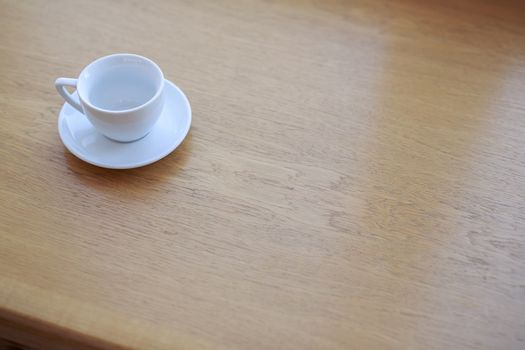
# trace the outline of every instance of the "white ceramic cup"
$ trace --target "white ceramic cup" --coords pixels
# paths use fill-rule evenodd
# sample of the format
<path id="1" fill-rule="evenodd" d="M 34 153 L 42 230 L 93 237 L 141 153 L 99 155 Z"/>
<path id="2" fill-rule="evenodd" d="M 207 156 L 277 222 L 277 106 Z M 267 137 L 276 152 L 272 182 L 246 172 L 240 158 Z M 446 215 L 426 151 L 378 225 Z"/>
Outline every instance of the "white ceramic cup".
<path id="1" fill-rule="evenodd" d="M 58 78 L 55 83 L 56 88 L 60 95 L 73 107 L 85 115 L 97 130 L 108 138 L 122 142 L 130 142 L 140 139 L 149 133 L 158 119 L 162 111 L 164 102 L 164 75 L 156 63 L 142 56 L 131 54 L 114 54 L 97 59 L 84 68 L 77 79 L 65 78 Z M 80 103 L 66 90 L 66 85 L 76 88 Z"/>

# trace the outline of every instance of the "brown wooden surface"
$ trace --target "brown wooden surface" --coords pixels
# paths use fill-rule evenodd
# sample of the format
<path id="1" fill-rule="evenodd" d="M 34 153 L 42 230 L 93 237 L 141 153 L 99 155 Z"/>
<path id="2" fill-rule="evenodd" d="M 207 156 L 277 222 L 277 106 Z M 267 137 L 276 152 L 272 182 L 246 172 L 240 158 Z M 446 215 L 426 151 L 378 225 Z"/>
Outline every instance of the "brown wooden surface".
<path id="1" fill-rule="evenodd" d="M 521 1 L 155 1 L 2 1 L 0 7 L 0 314 L 2 338 L 23 338 L 43 349 L 83 343 L 87 348 L 174 349 L 525 349 L 525 4 Z M 57 76 L 75 77 L 92 59 L 115 52 L 133 52 L 152 58 L 189 97 L 194 112 L 191 133 L 179 149 L 155 165 L 128 171 L 103 170 L 78 160 L 63 148 L 57 133 L 57 115 L 63 102 L 52 85 Z"/>

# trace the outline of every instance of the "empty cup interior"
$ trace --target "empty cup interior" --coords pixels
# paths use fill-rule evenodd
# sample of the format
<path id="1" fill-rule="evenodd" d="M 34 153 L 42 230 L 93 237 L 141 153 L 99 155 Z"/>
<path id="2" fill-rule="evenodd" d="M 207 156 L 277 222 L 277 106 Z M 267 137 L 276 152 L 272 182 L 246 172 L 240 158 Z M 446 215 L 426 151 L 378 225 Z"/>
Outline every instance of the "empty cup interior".
<path id="1" fill-rule="evenodd" d="M 86 102 L 98 109 L 113 111 L 123 111 L 139 107 L 143 105 L 153 98 L 161 88 L 163 76 L 159 68 L 151 61 L 139 56 L 131 55 L 114 55 L 105 57 L 94 62 L 84 69 L 81 74 L 78 86 L 79 93 Z"/>

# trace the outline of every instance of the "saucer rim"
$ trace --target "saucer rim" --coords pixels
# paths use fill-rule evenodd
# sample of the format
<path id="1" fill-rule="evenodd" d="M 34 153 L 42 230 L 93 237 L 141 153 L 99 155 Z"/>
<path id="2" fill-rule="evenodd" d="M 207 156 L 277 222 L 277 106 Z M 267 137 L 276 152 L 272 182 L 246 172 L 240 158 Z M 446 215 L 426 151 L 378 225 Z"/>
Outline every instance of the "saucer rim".
<path id="1" fill-rule="evenodd" d="M 83 161 L 98 167 L 110 169 L 116 169 L 120 170 L 138 168 L 154 163 L 164 158 L 178 148 L 188 135 L 192 120 L 192 113 L 191 106 L 187 97 L 181 89 L 175 84 L 167 79 L 164 79 L 165 84 L 171 85 L 182 97 L 187 109 L 187 118 L 180 118 L 183 119 L 187 119 L 182 135 L 183 135 L 178 142 L 175 142 L 172 146 L 168 147 L 166 151 L 149 159 L 139 162 L 128 163 L 116 165 L 95 161 L 84 156 L 85 152 L 80 153 L 72 146 L 77 144 L 71 135 L 67 136 L 72 141 L 72 145 L 69 145 L 65 140 L 65 135 L 62 134 L 67 132 L 63 130 L 62 124 L 65 118 L 63 111 L 67 104 L 67 102 L 64 103 L 61 108 L 59 113 L 58 128 L 60 138 L 64 146 L 75 156 Z M 133 142 L 141 142 L 142 138 Z M 113 140 L 110 139 L 111 142 L 118 142 Z M 75 90 L 75 96 L 78 94 Z"/>

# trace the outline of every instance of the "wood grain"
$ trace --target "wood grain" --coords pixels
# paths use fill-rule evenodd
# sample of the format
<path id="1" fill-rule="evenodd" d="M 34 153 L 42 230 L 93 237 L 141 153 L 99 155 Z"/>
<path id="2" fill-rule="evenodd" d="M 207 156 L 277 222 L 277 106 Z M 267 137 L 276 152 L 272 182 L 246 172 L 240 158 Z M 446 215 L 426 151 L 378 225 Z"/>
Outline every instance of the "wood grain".
<path id="1" fill-rule="evenodd" d="M 0 336 L 38 349 L 57 348 L 148 349 L 525 349 L 525 4 L 519 1 L 279 1 L 28 1 L 1 0 L 0 11 Z M 115 52 L 133 52 L 152 58 L 189 97 L 194 115 L 190 135 L 172 155 L 148 167 L 127 171 L 106 170 L 86 164 L 66 151 L 57 134 L 57 114 L 63 102 L 52 85 L 57 76 L 75 77 L 92 59 Z"/>

